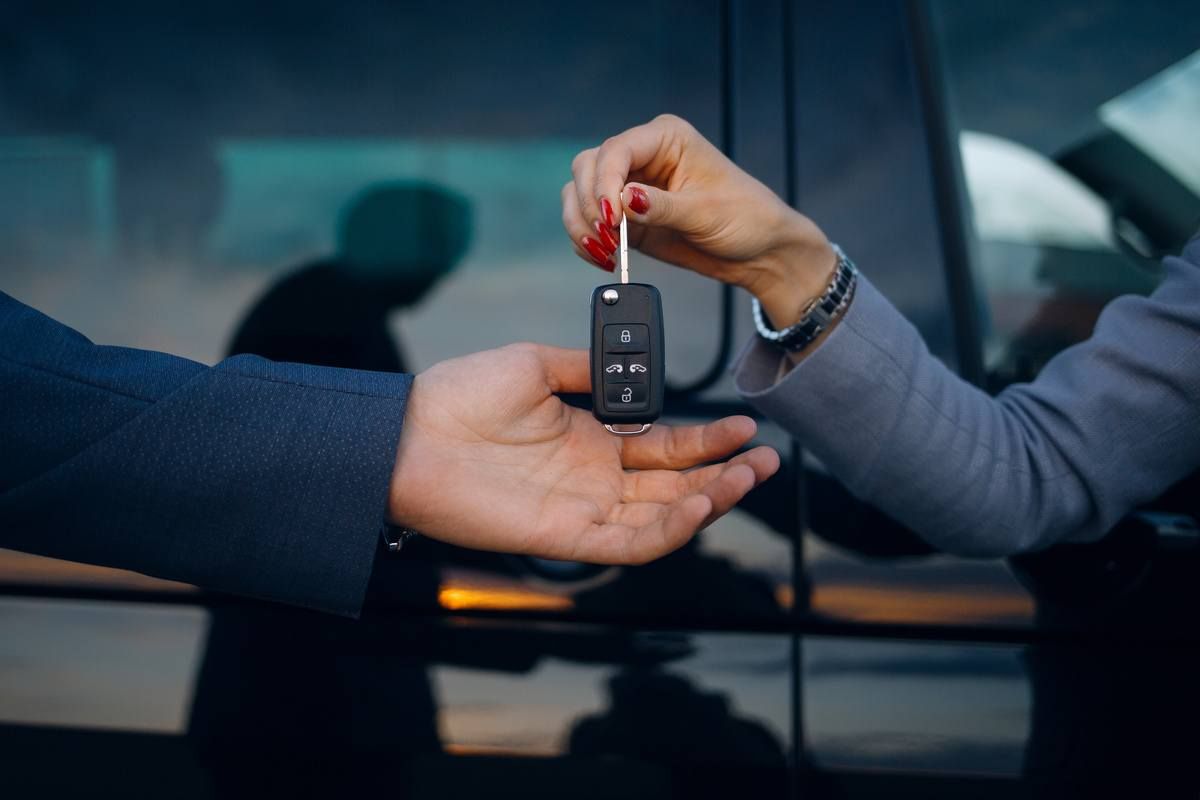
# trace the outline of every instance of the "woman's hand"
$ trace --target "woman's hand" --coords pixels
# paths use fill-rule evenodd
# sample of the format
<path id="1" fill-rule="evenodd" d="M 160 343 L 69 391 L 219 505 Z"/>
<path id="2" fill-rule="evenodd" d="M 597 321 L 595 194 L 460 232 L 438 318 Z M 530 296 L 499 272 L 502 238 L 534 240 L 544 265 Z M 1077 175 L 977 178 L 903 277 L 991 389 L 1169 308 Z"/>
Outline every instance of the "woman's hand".
<path id="1" fill-rule="evenodd" d="M 781 328 L 796 322 L 808 301 L 822 293 L 836 265 L 836 257 L 823 233 L 810 220 L 789 207 L 769 189 L 736 166 L 683 119 L 668 114 L 606 140 L 600 147 L 581 152 L 572 163 L 573 180 L 563 188 L 563 222 L 581 257 L 610 271 L 616 246 L 615 231 L 623 211 L 629 219 L 631 244 L 650 256 L 744 288 L 758 297 L 775 326 Z"/>
<path id="2" fill-rule="evenodd" d="M 408 402 L 389 499 L 389 515 L 394 522 L 417 529 L 432 538 L 472 548 L 527 554 L 546 558 L 617 564 L 641 564 L 677 549 L 703 527 L 732 508 L 748 491 L 778 470 L 778 455 L 768 447 L 757 447 L 721 464 L 697 466 L 726 456 L 749 441 L 757 427 L 748 417 L 731 417 L 702 426 L 675 428 L 657 424 L 647 435 L 628 439 L 610 434 L 589 412 L 566 405 L 554 394 L 590 391 L 588 352 L 523 343 L 439 363 L 415 378 Z"/>

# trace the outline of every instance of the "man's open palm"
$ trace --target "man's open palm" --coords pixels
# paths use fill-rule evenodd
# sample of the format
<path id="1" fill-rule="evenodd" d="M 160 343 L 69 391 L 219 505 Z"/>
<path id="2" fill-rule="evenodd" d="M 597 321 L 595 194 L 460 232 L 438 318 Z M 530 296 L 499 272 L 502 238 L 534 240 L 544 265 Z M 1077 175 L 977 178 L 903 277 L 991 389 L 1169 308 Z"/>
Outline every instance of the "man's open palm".
<path id="1" fill-rule="evenodd" d="M 590 392 L 588 352 L 525 344 L 505 347 L 439 363 L 416 377 L 409 399 L 388 509 L 393 520 L 437 539 L 468 547 L 595 563 L 640 564 L 674 551 L 706 524 L 729 510 L 752 488 L 778 470 L 778 455 L 768 447 L 755 448 L 725 463 L 689 469 L 732 453 L 754 436 L 756 424 L 748 417 L 731 417 L 703 426 L 676 428 L 658 425 L 641 438 L 612 436 L 589 412 L 567 406 L 554 394 Z"/>

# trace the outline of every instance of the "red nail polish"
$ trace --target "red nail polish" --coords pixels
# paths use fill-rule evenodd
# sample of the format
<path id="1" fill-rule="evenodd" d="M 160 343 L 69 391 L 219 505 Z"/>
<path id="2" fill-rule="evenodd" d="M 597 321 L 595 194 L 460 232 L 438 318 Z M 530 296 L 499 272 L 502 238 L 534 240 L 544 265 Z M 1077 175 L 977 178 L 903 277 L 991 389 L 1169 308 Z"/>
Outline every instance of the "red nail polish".
<path id="1" fill-rule="evenodd" d="M 613 254 L 617 249 L 619 244 L 609 228 L 597 220 L 595 227 L 601 243 L 609 255 Z"/>
<path id="2" fill-rule="evenodd" d="M 645 214 L 649 209 L 649 201 L 647 193 L 639 187 L 634 186 L 629 188 L 630 199 L 629 200 L 629 208 L 637 214 Z"/>
<path id="3" fill-rule="evenodd" d="M 617 223 L 611 202 L 606 198 L 601 198 L 600 204 L 605 223 L 610 228 L 615 227 Z"/>
<path id="4" fill-rule="evenodd" d="M 590 237 L 584 237 L 581 244 L 584 248 L 600 266 L 606 266 L 610 260 L 609 255 L 598 242 Z"/>

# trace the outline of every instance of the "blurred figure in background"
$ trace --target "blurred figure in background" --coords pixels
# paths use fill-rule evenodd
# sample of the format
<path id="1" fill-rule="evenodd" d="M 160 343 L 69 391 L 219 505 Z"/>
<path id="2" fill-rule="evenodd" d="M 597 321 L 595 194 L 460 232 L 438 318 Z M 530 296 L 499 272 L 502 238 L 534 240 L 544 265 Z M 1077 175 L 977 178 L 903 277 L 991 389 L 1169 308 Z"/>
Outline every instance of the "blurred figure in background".
<path id="1" fill-rule="evenodd" d="M 385 789 L 394 776 L 384 779 L 360 759 L 439 752 L 435 698 L 424 665 L 407 654 L 403 635 L 394 630 L 384 637 L 396 646 L 380 649 L 380 623 L 358 622 L 271 606 L 248 609 L 217 606 L 212 611 L 211 628 L 193 702 L 189 734 L 221 796 L 256 796 L 265 791 L 307 794 L 315 790 L 367 792 Z M 274 360 L 371 371 L 410 372 L 413 368 L 387 326 L 390 312 L 415 306 L 459 263 L 470 245 L 473 213 L 467 198 L 430 183 L 398 181 L 371 185 L 356 196 L 339 215 L 335 254 L 288 271 L 253 305 L 235 332 L 227 355 L 252 354 Z M 409 609 L 435 607 L 439 577 L 433 542 L 419 538 L 405 545 L 405 559 L 377 559 L 364 604 L 365 612 L 399 595 Z M 274 764 L 270 788 L 255 784 L 265 761 Z"/>
<path id="2" fill-rule="evenodd" d="M 390 312 L 419 304 L 438 282 L 456 267 L 468 250 L 472 235 L 472 209 L 468 199 L 446 188 L 423 182 L 398 181 L 371 185 L 349 203 L 338 223 L 336 254 L 301 266 L 285 275 L 260 298 L 237 329 L 229 349 L 229 355 L 249 353 L 272 359 L 346 368 L 396 372 L 411 372 L 411 364 L 387 327 Z"/>

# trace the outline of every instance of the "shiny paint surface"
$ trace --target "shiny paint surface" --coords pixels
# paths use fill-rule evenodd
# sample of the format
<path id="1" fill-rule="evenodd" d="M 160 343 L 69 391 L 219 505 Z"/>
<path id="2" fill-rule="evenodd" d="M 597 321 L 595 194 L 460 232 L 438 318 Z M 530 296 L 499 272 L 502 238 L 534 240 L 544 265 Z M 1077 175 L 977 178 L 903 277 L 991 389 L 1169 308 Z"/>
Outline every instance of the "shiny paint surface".
<path id="1" fill-rule="evenodd" d="M 1186 791 L 1200 660 L 1192 615 L 1200 547 L 1134 524 L 1102 549 L 1012 562 L 944 558 L 847 493 L 777 427 L 761 421 L 759 440 L 780 449 L 786 469 L 676 555 L 630 570 L 466 552 L 418 539 L 378 565 L 361 622 L 222 597 L 149 577 L 0 552 L 0 792 L 9 797 L 110 794 L 194 797 L 385 793 L 416 797 L 964 797 L 1094 796 L 1134 775 L 1159 776 L 1158 797 Z M 558 225 L 557 196 L 574 152 L 667 109 L 688 118 L 751 172 L 826 226 L 952 365 L 960 359 L 946 274 L 960 267 L 943 256 L 921 85 L 912 19 L 926 4 L 880 1 L 853 11 L 838 3 L 662 2 L 593 7 L 557 3 L 372 6 L 111 3 L 101 13 L 17 4 L 10 45 L 0 49 L 0 182 L 0 287 L 104 342 L 163 349 L 211 362 L 226 353 L 249 314 L 285 278 L 299 278 L 300 299 L 283 297 L 283 324 L 323 320 L 313 358 L 347 355 L 325 344 L 349 331 L 385 345 L 391 367 L 417 370 L 441 358 L 522 338 L 586 347 L 588 294 L 604 275 L 577 262 Z M 1088 74 L 1061 70 L 1043 43 L 1056 37 L 1092 48 L 1121 8 L 930 4 L 957 121 L 1051 151 L 1051 122 L 1107 98 Z M 387 316 L 366 326 L 336 309 L 323 265 L 337 264 L 339 216 L 377 182 L 432 180 L 470 199 L 470 240 L 461 261 L 432 276 L 414 258 Z M 723 339 L 750 336 L 749 304 L 739 291 L 730 331 L 720 325 L 720 291 L 698 277 L 641 260 L 634 272 L 663 291 L 669 382 L 684 386 L 710 371 Z M 1166 10 L 1137 17 L 1121 43 L 1130 74 L 1159 67 Z M 682 421 L 743 410 L 724 376 L 702 391 L 667 397 L 667 420 Z M 999 330 L 1036 316 L 1039 298 L 1009 285 L 988 295 Z M 1003 103 L 980 102 L 1001 64 L 1033 42 L 1039 55 L 1007 73 Z M 1081 307 L 1038 328 L 1069 339 L 1087 331 L 1091 306 Z M 1036 75 L 1054 69 L 1066 102 L 1051 115 Z M 396 241 L 412 257 L 428 242 Z"/>

